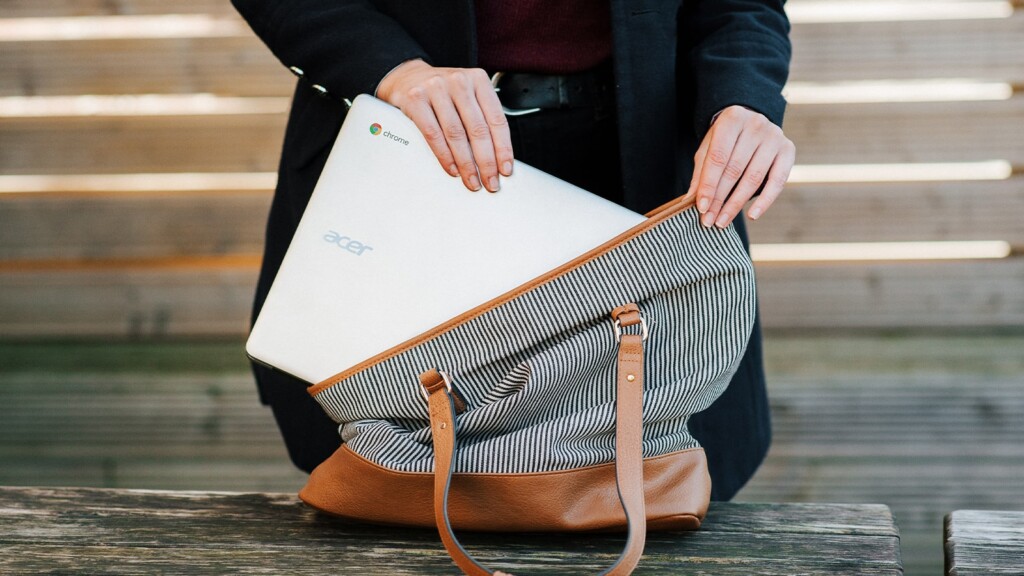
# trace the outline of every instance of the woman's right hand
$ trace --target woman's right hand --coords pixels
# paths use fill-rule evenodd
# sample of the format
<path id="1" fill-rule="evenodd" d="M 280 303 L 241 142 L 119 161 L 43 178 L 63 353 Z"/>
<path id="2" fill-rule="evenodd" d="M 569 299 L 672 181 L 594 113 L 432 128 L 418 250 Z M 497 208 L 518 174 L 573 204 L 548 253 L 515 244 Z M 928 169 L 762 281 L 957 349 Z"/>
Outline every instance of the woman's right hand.
<path id="1" fill-rule="evenodd" d="M 499 190 L 499 175 L 511 176 L 513 164 L 513 153 L 508 123 L 494 89 L 485 71 L 481 69 L 455 68 L 436 68 L 421 60 L 409 60 L 391 71 L 380 83 L 377 90 L 377 97 L 401 109 L 418 127 L 445 171 L 452 176 L 461 176 L 464 185 L 471 191 L 479 191 L 482 185 L 492 193 Z"/>

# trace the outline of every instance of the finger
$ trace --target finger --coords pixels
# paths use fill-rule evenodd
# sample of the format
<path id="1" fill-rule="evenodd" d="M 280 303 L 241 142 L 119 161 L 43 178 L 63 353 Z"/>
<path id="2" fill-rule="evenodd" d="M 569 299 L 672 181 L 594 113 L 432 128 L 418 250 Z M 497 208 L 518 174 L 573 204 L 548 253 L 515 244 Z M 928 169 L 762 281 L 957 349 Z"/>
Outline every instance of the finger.
<path id="1" fill-rule="evenodd" d="M 788 180 L 795 161 L 795 148 L 790 140 L 786 140 L 779 154 L 776 158 L 768 174 L 764 188 L 761 193 L 748 212 L 751 219 L 756 220 L 771 206 L 781 193 L 785 184 Z"/>
<path id="2" fill-rule="evenodd" d="M 490 128 L 491 138 L 494 145 L 494 151 L 499 173 L 507 177 L 512 175 L 514 158 L 509 125 L 497 95 L 485 74 L 483 83 L 477 82 L 476 96 L 486 121 Z"/>
<path id="3" fill-rule="evenodd" d="M 494 145 L 491 139 L 489 127 L 476 97 L 476 91 L 471 76 L 477 73 L 474 71 L 459 70 L 450 76 L 450 87 L 454 103 L 465 129 L 480 178 L 485 187 L 493 193 L 499 189 L 497 164 Z"/>
<path id="4" fill-rule="evenodd" d="M 472 191 L 478 191 L 481 187 L 476 164 L 463 121 L 453 102 L 447 86 L 441 78 L 436 77 L 428 81 L 431 104 L 447 143 L 451 151 L 465 186 Z"/>
<path id="5" fill-rule="evenodd" d="M 452 153 L 430 102 L 427 90 L 421 87 L 415 87 L 409 91 L 403 102 L 402 110 L 416 125 L 425 138 L 429 146 L 445 171 L 452 176 L 459 176 L 459 171 Z"/>
<path id="6" fill-rule="evenodd" d="M 725 228 L 737 212 L 733 210 L 730 215 L 725 208 L 736 193 L 735 189 L 738 183 L 749 168 L 754 155 L 763 142 L 763 136 L 756 130 L 750 130 L 748 125 L 740 134 L 718 184 L 711 210 L 716 211 L 715 224 Z M 739 200 L 741 207 L 753 193 L 751 192 L 747 197 Z M 765 170 L 770 166 L 771 155 Z"/>
<path id="7" fill-rule="evenodd" d="M 718 197 L 718 185 L 731 157 L 741 131 L 741 124 L 729 122 L 724 122 L 720 120 L 713 128 L 708 137 L 711 138 L 707 153 L 704 159 L 701 178 L 697 186 L 698 202 L 710 200 L 709 206 L 702 219 L 702 223 L 708 227 L 713 226 L 718 211 L 724 202 L 727 192 Z"/>
<path id="8" fill-rule="evenodd" d="M 719 212 L 715 225 L 721 228 L 726 228 L 740 212 L 745 204 L 750 200 L 764 181 L 779 151 L 777 143 L 772 142 L 760 144 L 750 159 L 740 179 L 732 191 L 727 202 Z"/>
<path id="9" fill-rule="evenodd" d="M 694 157 L 694 169 L 690 184 L 686 194 L 689 195 L 693 194 L 700 179 L 705 158 L 710 140 L 710 138 L 705 137 L 702 141 Z M 698 199 L 697 204 L 698 210 L 702 215 L 710 205 L 710 199 Z"/>

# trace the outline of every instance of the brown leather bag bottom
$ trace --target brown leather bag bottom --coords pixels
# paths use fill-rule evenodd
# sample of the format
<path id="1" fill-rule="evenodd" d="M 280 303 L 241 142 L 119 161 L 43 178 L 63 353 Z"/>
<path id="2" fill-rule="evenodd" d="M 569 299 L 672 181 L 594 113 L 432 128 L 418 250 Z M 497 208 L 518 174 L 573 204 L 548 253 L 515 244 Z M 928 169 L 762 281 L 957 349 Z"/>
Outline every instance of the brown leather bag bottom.
<path id="1" fill-rule="evenodd" d="M 597 531 L 625 529 L 625 517 L 617 493 L 614 463 L 561 471 L 526 474 L 457 474 L 453 475 L 449 503 L 450 518 L 454 529 L 482 531 Z M 314 470 L 299 496 L 305 503 L 328 514 L 382 524 L 428 527 L 436 527 L 433 509 L 433 473 L 398 472 L 376 465 L 343 446 Z M 694 448 L 644 460 L 644 486 L 648 530 L 693 530 L 698 528 L 707 511 L 711 487 L 704 449 Z"/>

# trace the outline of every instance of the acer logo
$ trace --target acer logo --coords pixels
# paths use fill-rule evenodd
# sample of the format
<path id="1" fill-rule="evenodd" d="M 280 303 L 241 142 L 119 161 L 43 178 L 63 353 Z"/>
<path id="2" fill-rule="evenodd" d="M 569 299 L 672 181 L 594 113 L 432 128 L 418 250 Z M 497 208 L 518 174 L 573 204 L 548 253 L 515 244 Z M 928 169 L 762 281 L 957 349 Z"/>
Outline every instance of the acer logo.
<path id="1" fill-rule="evenodd" d="M 373 248 L 349 237 L 341 234 L 335 231 L 331 230 L 324 236 L 324 240 L 337 246 L 342 249 L 354 254 L 360 256 L 366 251 L 373 250 Z"/>

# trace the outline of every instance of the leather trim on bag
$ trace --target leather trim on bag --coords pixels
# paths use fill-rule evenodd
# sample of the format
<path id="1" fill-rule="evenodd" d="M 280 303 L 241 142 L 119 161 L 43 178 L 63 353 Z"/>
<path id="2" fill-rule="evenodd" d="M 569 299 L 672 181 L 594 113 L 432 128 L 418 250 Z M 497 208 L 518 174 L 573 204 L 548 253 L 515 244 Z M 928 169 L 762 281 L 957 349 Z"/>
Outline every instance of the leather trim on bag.
<path id="1" fill-rule="evenodd" d="M 557 277 L 567 273 L 604 254 L 622 245 L 663 221 L 693 206 L 695 199 L 695 194 L 674 199 L 653 210 L 647 214 L 648 219 L 599 246 L 556 268 L 508 292 L 447 321 L 440 325 L 316 384 L 307 389 L 310 395 L 315 396 L 324 390 L 356 373 L 400 354 L 442 333 L 455 328 Z"/>
<path id="2" fill-rule="evenodd" d="M 458 530 L 518 532 L 527 531 L 618 531 L 625 528 L 625 517 L 617 495 L 614 462 L 562 471 L 516 474 L 478 473 L 453 475 L 449 507 L 452 526 Z M 328 514 L 370 523 L 436 528 L 433 509 L 434 474 L 430 473 L 402 472 L 382 467 L 362 457 L 344 445 L 314 470 L 299 496 L 308 505 Z M 703 448 L 693 448 L 646 459 L 642 461 L 648 530 L 696 530 L 707 512 L 711 485 Z M 401 501 L 401 506 L 378 506 L 381 501 Z"/>

